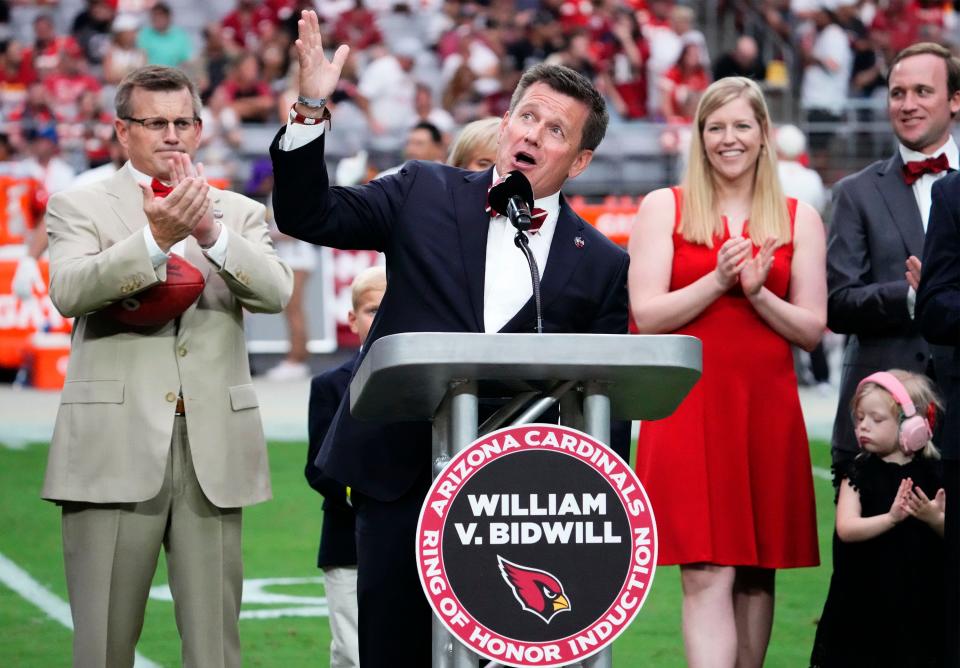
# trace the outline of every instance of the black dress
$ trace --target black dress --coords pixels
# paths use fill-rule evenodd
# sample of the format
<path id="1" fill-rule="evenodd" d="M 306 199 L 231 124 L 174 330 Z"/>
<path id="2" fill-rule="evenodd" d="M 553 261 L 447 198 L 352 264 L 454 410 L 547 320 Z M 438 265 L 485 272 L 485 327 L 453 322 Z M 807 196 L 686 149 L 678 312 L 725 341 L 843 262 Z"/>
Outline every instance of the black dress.
<path id="1" fill-rule="evenodd" d="M 834 569 L 827 598 L 817 631 L 811 661 L 812 668 L 938 668 L 942 666 L 944 596 L 942 591 L 943 539 L 926 524 L 911 516 L 892 529 L 870 540 L 849 543 L 841 542 L 834 531 L 833 543 Z M 869 453 L 864 453 L 851 463 L 846 476 L 859 492 L 863 517 L 881 515 L 889 511 L 901 480 L 908 477 L 932 499 L 941 486 L 938 463 L 918 456 L 905 465 L 888 463 Z"/>

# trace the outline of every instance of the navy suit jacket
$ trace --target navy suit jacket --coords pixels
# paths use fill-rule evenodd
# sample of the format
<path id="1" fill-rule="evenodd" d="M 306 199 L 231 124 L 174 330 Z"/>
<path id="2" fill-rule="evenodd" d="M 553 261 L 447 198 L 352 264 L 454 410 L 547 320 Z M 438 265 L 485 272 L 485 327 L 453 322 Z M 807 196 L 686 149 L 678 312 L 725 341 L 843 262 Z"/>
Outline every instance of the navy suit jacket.
<path id="1" fill-rule="evenodd" d="M 335 368 L 323 372 L 312 379 L 309 398 L 308 419 L 308 450 L 305 468 L 305 476 L 310 486 L 324 496 L 322 525 L 317 564 L 319 568 L 357 565 L 357 555 L 355 535 L 355 511 L 348 503 L 345 485 L 325 474 L 315 463 L 318 453 L 344 395 L 357 362 L 359 352 Z"/>
<path id="2" fill-rule="evenodd" d="M 369 345 L 387 335 L 405 332 L 483 332 L 485 257 L 490 215 L 484 212 L 492 171 L 471 172 L 436 163 L 410 161 L 397 172 L 358 187 L 331 187 L 324 160 L 324 137 L 292 151 L 280 151 L 278 144 L 283 128 L 270 147 L 275 177 L 273 204 L 278 228 L 285 234 L 314 243 L 345 249 L 374 249 L 385 253 L 388 286 L 368 337 Z M 541 285 L 544 333 L 627 333 L 627 253 L 577 216 L 561 196 L 561 208 Z M 327 474 L 382 502 L 397 499 L 428 471 L 432 432 L 428 421 L 385 424 L 364 423 L 351 418 L 348 395 L 342 402 L 317 461 Z M 500 331 L 535 333 L 535 307 L 531 298 Z"/>
<path id="3" fill-rule="evenodd" d="M 834 189 L 834 206 L 827 244 L 828 327 L 835 332 L 849 335 L 844 354 L 838 406 L 834 422 L 832 446 L 835 451 L 858 452 L 850 406 L 850 402 L 860 381 L 872 372 L 895 368 L 925 373 L 930 357 L 929 346 L 921 335 L 918 323 L 910 317 L 907 305 L 908 285 L 905 278 L 905 262 L 910 255 L 923 256 L 924 232 L 921 215 L 911 187 L 906 185 L 902 172 L 903 163 L 898 151 L 892 158 L 874 163 L 839 182 Z"/>
<path id="4" fill-rule="evenodd" d="M 932 205 L 922 263 L 921 282 L 918 290 L 915 314 L 924 336 L 931 344 L 937 383 L 946 405 L 944 421 L 936 442 L 945 460 L 960 461 L 960 200 L 960 172 L 954 172 L 933 184 Z"/>

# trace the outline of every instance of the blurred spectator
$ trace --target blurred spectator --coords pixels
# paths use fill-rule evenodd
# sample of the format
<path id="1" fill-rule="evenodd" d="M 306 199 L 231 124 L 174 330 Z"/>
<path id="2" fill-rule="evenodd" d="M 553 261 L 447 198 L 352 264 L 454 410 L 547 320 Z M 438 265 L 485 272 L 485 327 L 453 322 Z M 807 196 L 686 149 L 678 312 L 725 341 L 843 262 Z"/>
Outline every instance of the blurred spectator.
<path id="1" fill-rule="evenodd" d="M 53 110 L 48 101 L 48 97 L 43 82 L 37 80 L 30 83 L 27 88 L 25 99 L 11 111 L 9 115 L 11 140 L 19 152 L 26 152 L 26 142 L 25 133 L 33 128 L 50 125 L 60 120 L 60 116 Z"/>
<path id="2" fill-rule="evenodd" d="M 51 74 L 43 81 L 49 104 L 68 120 L 72 120 L 76 115 L 80 97 L 85 91 L 99 94 L 101 87 L 99 80 L 87 71 L 87 64 L 78 46 L 71 46 L 62 55 L 57 71 Z"/>
<path id="3" fill-rule="evenodd" d="M 495 160 L 501 118 L 495 117 L 488 117 L 466 124 L 457 136 L 450 150 L 447 163 L 453 166 L 472 171 L 482 171 L 492 166 Z"/>
<path id="4" fill-rule="evenodd" d="M 73 37 L 58 35 L 52 17 L 46 14 L 38 14 L 33 22 L 34 34 L 34 41 L 25 55 L 40 78 L 45 76 L 56 69 L 64 53 L 69 52 L 73 54 L 79 53 L 80 49 Z"/>
<path id="5" fill-rule="evenodd" d="M 240 49 L 224 38 L 223 29 L 219 23 L 214 22 L 206 25 L 202 30 L 203 45 L 197 62 L 200 78 L 199 87 L 202 99 L 206 100 L 213 91 L 225 80 L 232 61 L 241 53 Z"/>
<path id="6" fill-rule="evenodd" d="M 12 109 L 23 102 L 26 96 L 27 87 L 35 78 L 35 73 L 28 59 L 24 57 L 26 52 L 21 43 L 16 40 L 9 40 L 0 52 L 0 115 L 6 117 Z"/>
<path id="7" fill-rule="evenodd" d="M 252 51 L 256 51 L 261 42 L 262 36 L 268 32 L 276 25 L 277 19 L 276 13 L 264 3 L 253 0 L 238 0 L 235 9 L 222 20 L 223 35 L 226 40 L 233 42 L 236 46 Z"/>
<path id="8" fill-rule="evenodd" d="M 126 150 L 120 143 L 114 130 L 107 144 L 108 160 L 99 166 L 93 167 L 77 175 L 70 184 L 71 189 L 104 179 L 112 175 L 124 165 L 128 158 Z"/>
<path id="9" fill-rule="evenodd" d="M 437 106 L 434 102 L 432 89 L 426 84 L 419 81 L 416 85 L 415 100 L 416 120 L 428 122 L 433 125 L 448 138 L 450 133 L 454 128 L 455 122 L 451 114 L 441 107 Z"/>
<path id="10" fill-rule="evenodd" d="M 349 44 L 351 48 L 361 51 L 374 45 L 382 43 L 383 38 L 376 24 L 376 15 L 365 7 L 363 0 L 354 0 L 355 4 L 352 8 L 339 15 L 333 28 L 333 45 Z"/>
<path id="11" fill-rule="evenodd" d="M 396 151 L 404 140 L 404 131 L 409 127 L 410 119 L 415 118 L 415 82 L 410 73 L 415 63 L 416 56 L 424 48 L 416 38 L 408 37 L 398 42 L 394 53 L 386 52 L 371 62 L 360 74 L 356 101 L 365 112 L 372 133 L 369 142 L 373 150 L 383 152 Z"/>
<path id="12" fill-rule="evenodd" d="M 164 2 L 157 2 L 150 10 L 149 15 L 150 25 L 143 27 L 138 35 L 137 45 L 146 52 L 148 64 L 162 65 L 176 67 L 190 60 L 193 56 L 194 49 L 190 36 L 182 29 L 172 25 L 172 9 Z"/>
<path id="13" fill-rule="evenodd" d="M 41 183 L 47 196 L 65 189 L 69 186 L 75 175 L 74 169 L 59 156 L 58 134 L 56 128 L 53 124 L 48 124 L 31 128 L 25 133 L 28 156 L 24 162 L 29 174 Z"/>
<path id="14" fill-rule="evenodd" d="M 269 86 L 260 77 L 260 66 L 257 56 L 249 51 L 240 54 L 229 70 L 227 77 L 217 90 L 222 90 L 226 103 L 230 105 L 238 117 L 243 122 L 261 122 L 272 120 L 275 102 Z"/>
<path id="15" fill-rule="evenodd" d="M 871 35 L 876 42 L 886 62 L 890 62 L 897 53 L 912 44 L 920 41 L 920 33 L 921 21 L 918 15 L 916 4 L 911 0 L 887 0 L 885 9 L 876 13 L 870 28 Z"/>
<path id="16" fill-rule="evenodd" d="M 806 138 L 799 128 L 790 124 L 780 126 L 776 131 L 775 141 L 778 158 L 778 173 L 781 185 L 785 195 L 807 203 L 822 215 L 826 209 L 828 201 L 828 193 L 819 174 L 814 170 L 805 166 L 802 161 L 806 152 Z"/>
<path id="17" fill-rule="evenodd" d="M 442 98 L 442 107 L 449 112 L 458 123 L 468 122 L 479 115 L 486 113 L 483 97 L 476 91 L 475 84 L 477 77 L 466 63 L 461 63 L 452 74 L 443 91 Z"/>
<path id="18" fill-rule="evenodd" d="M 86 8 L 77 14 L 72 25 L 71 34 L 83 50 L 84 55 L 89 63 L 99 66 L 103 61 L 111 36 L 111 25 L 114 18 L 114 5 L 106 0 L 87 0 Z"/>
<path id="19" fill-rule="evenodd" d="M 213 178 L 232 179 L 235 175 L 233 154 L 241 148 L 243 139 L 239 116 L 230 103 L 224 87 L 219 87 L 209 98 L 201 111 L 201 117 L 203 131 L 197 153 L 197 160 L 203 163 L 205 174 Z"/>
<path id="20" fill-rule="evenodd" d="M 611 98 L 617 112 L 626 119 L 635 119 L 644 118 L 647 114 L 646 100 L 647 94 L 645 71 L 645 63 L 649 56 L 649 46 L 644 38 L 634 12 L 624 7 L 615 10 L 610 27 L 610 36 L 617 40 L 611 58 L 610 74 L 613 89 L 610 93 Z"/>
<path id="21" fill-rule="evenodd" d="M 103 61 L 103 72 L 104 80 L 107 84 L 114 85 L 118 84 L 125 75 L 137 68 L 147 64 L 147 56 L 145 51 L 137 47 L 137 32 L 140 26 L 139 20 L 133 14 L 118 14 L 112 23 L 111 30 L 112 38 L 106 49 Z"/>
<path id="22" fill-rule="evenodd" d="M 807 123 L 826 124 L 840 122 L 848 93 L 852 63 L 852 52 L 847 34 L 836 22 L 836 16 L 827 6 L 826 0 L 821 0 L 821 5 L 814 15 L 816 34 L 812 40 L 802 45 L 804 66 L 800 105 Z M 827 152 L 833 129 L 821 127 L 810 130 L 809 141 L 813 166 L 820 171 L 826 166 Z"/>
<path id="23" fill-rule="evenodd" d="M 565 48 L 549 56 L 545 62 L 552 64 L 563 65 L 572 69 L 582 74 L 590 80 L 594 80 L 597 75 L 597 69 L 592 54 L 590 36 L 589 32 L 582 28 L 577 28 L 568 34 Z"/>
<path id="24" fill-rule="evenodd" d="M 647 101 L 648 112 L 654 117 L 660 116 L 661 108 L 659 81 L 668 69 L 676 63 L 684 45 L 675 27 L 675 22 L 671 20 L 672 2 L 665 0 L 651 0 L 649 6 L 651 14 L 650 19 L 644 27 L 644 34 L 650 47 L 650 56 L 646 63 L 648 92 Z"/>
<path id="25" fill-rule="evenodd" d="M 272 91 L 283 87 L 286 83 L 285 78 L 291 62 L 290 56 L 292 44 L 287 33 L 274 24 L 264 24 L 265 28 L 261 37 L 261 42 L 258 52 L 261 69 L 261 79 L 269 85 Z"/>
<path id="26" fill-rule="evenodd" d="M 77 114 L 73 122 L 66 127 L 79 129 L 76 135 L 80 142 L 80 149 L 85 158 L 88 167 L 96 167 L 110 161 L 110 151 L 109 147 L 110 139 L 114 134 L 114 114 L 104 108 L 102 97 L 98 92 L 88 90 L 80 94 L 77 106 Z"/>
<path id="27" fill-rule="evenodd" d="M 761 59 L 756 41 L 752 36 L 744 35 L 738 38 L 733 49 L 723 54 L 716 62 L 714 68 L 714 81 L 729 76 L 743 76 L 758 82 L 764 81 L 766 74 L 766 68 Z"/>
<path id="28" fill-rule="evenodd" d="M 405 160 L 421 160 L 439 162 L 445 161 L 446 149 L 441 131 L 432 123 L 425 121 L 420 121 L 408 132 L 404 152 Z"/>
<path id="29" fill-rule="evenodd" d="M 669 122 L 690 123 L 694 116 L 699 99 L 710 83 L 710 78 L 700 56 L 700 47 L 695 43 L 689 43 L 683 46 L 678 62 L 664 74 L 660 82 L 661 114 Z"/>

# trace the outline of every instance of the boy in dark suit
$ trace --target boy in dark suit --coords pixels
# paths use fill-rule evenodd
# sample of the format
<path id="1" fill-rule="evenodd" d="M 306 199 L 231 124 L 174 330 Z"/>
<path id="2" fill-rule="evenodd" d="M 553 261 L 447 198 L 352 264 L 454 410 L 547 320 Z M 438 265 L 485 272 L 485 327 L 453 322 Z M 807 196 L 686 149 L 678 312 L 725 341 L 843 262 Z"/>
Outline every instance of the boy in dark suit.
<path id="1" fill-rule="evenodd" d="M 326 371 L 313 378 L 309 400 L 308 425 L 309 443 L 305 476 L 310 486 L 324 496 L 322 525 L 317 567 L 323 569 L 331 632 L 330 668 L 359 668 L 357 597 L 357 554 L 355 538 L 355 516 L 351 501 L 351 489 L 323 473 L 314 462 L 346 390 L 359 356 L 359 351 L 337 367 Z M 352 308 L 348 313 L 349 326 L 363 345 L 386 288 L 385 270 L 378 266 L 368 268 L 356 276 L 351 286 Z"/>

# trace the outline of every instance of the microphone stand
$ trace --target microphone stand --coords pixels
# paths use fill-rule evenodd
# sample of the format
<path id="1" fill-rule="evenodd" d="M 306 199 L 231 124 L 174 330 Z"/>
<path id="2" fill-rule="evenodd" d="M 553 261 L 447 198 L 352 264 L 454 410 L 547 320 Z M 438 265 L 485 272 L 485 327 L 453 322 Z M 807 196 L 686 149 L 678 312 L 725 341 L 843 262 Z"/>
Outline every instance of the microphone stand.
<path id="1" fill-rule="evenodd" d="M 536 317 L 537 333 L 542 335 L 542 313 L 540 289 L 540 277 L 538 267 L 529 246 L 529 241 L 525 233 L 519 228 L 514 238 L 514 243 L 524 254 L 529 265 L 536 311 Z"/>

